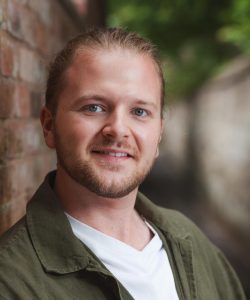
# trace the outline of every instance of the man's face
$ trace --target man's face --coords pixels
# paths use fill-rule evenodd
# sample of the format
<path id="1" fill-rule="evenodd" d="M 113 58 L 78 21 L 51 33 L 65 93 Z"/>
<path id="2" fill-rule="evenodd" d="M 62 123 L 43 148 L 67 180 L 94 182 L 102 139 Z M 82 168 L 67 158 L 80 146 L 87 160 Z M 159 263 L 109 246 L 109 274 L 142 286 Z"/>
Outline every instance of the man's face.
<path id="1" fill-rule="evenodd" d="M 123 197 L 138 187 L 148 174 L 157 155 L 162 126 L 160 100 L 160 79 L 152 59 L 147 56 L 138 54 L 127 50 L 115 49 L 113 50 L 104 50 L 86 54 L 79 52 L 66 73 L 66 83 L 59 97 L 57 111 L 54 122 L 53 135 L 53 145 L 57 152 L 59 168 L 63 168 L 70 177 L 86 188 L 100 196 L 114 198 Z"/>

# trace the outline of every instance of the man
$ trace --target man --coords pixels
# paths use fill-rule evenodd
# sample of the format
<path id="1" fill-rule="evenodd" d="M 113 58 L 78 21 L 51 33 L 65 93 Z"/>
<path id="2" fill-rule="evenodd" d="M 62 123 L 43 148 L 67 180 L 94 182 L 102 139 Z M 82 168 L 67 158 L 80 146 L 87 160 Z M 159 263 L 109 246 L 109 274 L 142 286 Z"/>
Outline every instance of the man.
<path id="1" fill-rule="evenodd" d="M 235 274 L 223 256 L 192 223 L 179 213 L 157 207 L 137 191 L 138 187 L 149 172 L 158 154 L 158 145 L 161 139 L 164 86 L 162 71 L 154 46 L 137 35 L 120 29 L 90 30 L 80 35 L 69 42 L 52 63 L 47 84 L 46 104 L 41 113 L 41 120 L 46 143 L 49 147 L 56 150 L 58 162 L 56 171 L 49 174 L 28 205 L 27 215 L 8 232 L 1 241 L 0 260 L 0 299 L 125 299 L 163 299 L 200 299 L 204 300 L 231 299 L 245 299 L 241 286 Z"/>

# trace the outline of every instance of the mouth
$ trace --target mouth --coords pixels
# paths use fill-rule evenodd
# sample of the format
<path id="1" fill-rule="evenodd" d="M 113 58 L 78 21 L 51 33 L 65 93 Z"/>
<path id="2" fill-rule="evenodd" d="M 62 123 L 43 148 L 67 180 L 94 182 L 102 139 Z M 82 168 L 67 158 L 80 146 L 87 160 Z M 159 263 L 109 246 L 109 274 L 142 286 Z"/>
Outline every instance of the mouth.
<path id="1" fill-rule="evenodd" d="M 125 151 L 111 149 L 97 150 L 96 151 L 95 149 L 91 151 L 92 153 L 105 156 L 117 158 L 132 158 L 133 156 L 129 153 Z"/>

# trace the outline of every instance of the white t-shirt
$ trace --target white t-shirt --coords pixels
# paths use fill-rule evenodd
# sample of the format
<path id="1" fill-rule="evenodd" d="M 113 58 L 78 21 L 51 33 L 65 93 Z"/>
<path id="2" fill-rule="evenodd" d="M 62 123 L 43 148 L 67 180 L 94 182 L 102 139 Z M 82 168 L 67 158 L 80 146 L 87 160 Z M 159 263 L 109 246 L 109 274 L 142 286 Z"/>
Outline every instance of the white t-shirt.
<path id="1" fill-rule="evenodd" d="M 178 298 L 173 275 L 166 251 L 163 247 L 163 244 L 156 231 L 146 222 L 146 223 L 153 232 L 154 236 L 144 249 L 140 251 L 85 224 L 79 221 L 66 213 L 74 234 L 90 249 L 91 249 L 107 268 L 122 284 L 129 292 L 135 300 L 178 300 Z"/>

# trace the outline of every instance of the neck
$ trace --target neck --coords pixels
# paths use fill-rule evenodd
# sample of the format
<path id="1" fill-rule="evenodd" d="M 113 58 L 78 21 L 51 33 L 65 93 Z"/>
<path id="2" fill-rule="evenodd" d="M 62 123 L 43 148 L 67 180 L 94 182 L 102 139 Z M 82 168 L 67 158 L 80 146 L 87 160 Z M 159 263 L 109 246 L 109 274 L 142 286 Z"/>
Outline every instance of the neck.
<path id="1" fill-rule="evenodd" d="M 55 191 L 61 203 L 64 210 L 70 215 L 80 221 L 106 234 L 124 242 L 138 249 L 142 249 L 149 241 L 151 237 L 151 233 L 134 208 L 135 204 L 136 196 L 138 189 L 136 189 L 124 197 L 120 198 L 107 198 L 99 196 L 78 183 L 69 176 L 60 166 L 57 171 L 55 183 Z"/>

